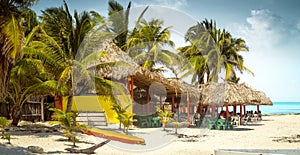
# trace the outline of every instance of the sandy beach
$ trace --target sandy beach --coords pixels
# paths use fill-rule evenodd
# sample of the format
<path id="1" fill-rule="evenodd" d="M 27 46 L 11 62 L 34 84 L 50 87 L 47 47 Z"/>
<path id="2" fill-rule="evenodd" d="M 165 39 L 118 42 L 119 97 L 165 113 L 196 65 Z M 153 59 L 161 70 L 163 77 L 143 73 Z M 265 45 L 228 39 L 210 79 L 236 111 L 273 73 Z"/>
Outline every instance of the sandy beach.
<path id="1" fill-rule="evenodd" d="M 135 146 L 111 141 L 110 143 L 99 148 L 94 152 L 97 154 L 108 154 L 117 155 L 121 154 L 125 155 L 130 154 L 142 154 L 146 155 L 155 154 L 167 155 L 194 154 L 209 155 L 214 154 L 214 149 L 263 149 L 296 148 L 300 148 L 300 135 L 299 131 L 300 127 L 300 115 L 274 115 L 270 116 L 263 116 L 263 120 L 258 122 L 253 123 L 246 126 L 241 126 L 237 127 L 233 130 L 209 130 L 203 135 L 199 136 L 200 132 L 202 135 L 204 132 L 196 128 L 180 129 L 179 133 L 195 137 L 189 138 L 172 138 L 173 129 L 169 128 L 169 132 L 164 132 L 159 129 L 136 129 L 130 130 L 131 134 L 137 133 L 141 135 L 145 135 L 146 145 L 144 146 Z M 11 138 L 11 144 L 6 144 L 7 141 L 3 139 L 0 140 L 0 154 L 32 154 L 27 151 L 27 147 L 32 145 L 42 147 L 44 150 L 44 154 L 70 154 L 63 149 L 69 148 L 72 143 L 65 141 L 65 137 L 59 132 L 47 127 L 41 128 L 37 131 L 32 125 L 28 127 L 26 132 L 24 127 L 14 131 L 10 130 Z M 82 134 L 78 134 L 79 141 L 78 148 L 86 148 L 105 140 L 98 138 Z M 142 149 L 146 147 L 156 141 L 164 145 L 157 149 L 145 151 L 140 151 L 134 152 L 115 148 L 121 146 L 126 148 L 126 145 L 136 147 Z M 152 130 L 159 130 L 159 132 L 166 133 L 170 136 L 165 138 L 155 134 Z M 147 132 L 154 133 L 154 134 L 147 134 Z"/>

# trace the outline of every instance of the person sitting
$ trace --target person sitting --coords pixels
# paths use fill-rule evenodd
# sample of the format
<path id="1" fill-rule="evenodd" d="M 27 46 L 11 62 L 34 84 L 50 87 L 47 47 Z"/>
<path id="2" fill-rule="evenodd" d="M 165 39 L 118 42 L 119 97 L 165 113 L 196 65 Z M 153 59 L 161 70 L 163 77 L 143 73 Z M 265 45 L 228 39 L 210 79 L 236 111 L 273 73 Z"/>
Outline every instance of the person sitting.
<path id="1" fill-rule="evenodd" d="M 262 116 L 261 111 L 258 111 L 258 120 L 262 120 Z"/>
<path id="2" fill-rule="evenodd" d="M 200 121 L 201 117 L 200 113 L 196 112 L 194 115 L 194 123 L 196 126 L 200 126 Z"/>
<path id="3" fill-rule="evenodd" d="M 221 111 L 220 115 L 220 119 L 226 119 L 225 111 Z"/>

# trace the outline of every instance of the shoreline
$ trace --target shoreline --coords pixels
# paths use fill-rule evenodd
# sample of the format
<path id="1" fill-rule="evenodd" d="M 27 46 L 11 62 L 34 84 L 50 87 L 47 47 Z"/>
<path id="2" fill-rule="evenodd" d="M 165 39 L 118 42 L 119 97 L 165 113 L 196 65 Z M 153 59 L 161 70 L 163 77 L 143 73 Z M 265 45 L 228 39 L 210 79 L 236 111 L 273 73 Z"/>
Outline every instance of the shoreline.
<path id="1" fill-rule="evenodd" d="M 121 154 L 125 155 L 130 154 L 140 154 L 142 153 L 146 155 L 155 154 L 167 155 L 176 154 L 186 154 L 209 155 L 214 154 L 214 150 L 221 149 L 300 149 L 300 135 L 299 131 L 300 125 L 299 121 L 300 119 L 300 115 L 294 115 L 287 114 L 283 115 L 277 115 L 263 116 L 261 121 L 245 126 L 241 126 L 237 127 L 233 130 L 209 130 L 205 136 L 192 137 L 192 136 L 199 135 L 199 129 L 195 128 L 187 128 L 184 132 L 189 133 L 191 137 L 187 137 L 171 139 L 170 143 L 158 149 L 153 150 L 133 152 L 134 151 L 126 152 L 111 146 L 118 143 L 112 141 L 102 147 L 98 148 L 95 152 L 97 154 L 112 154 L 117 155 Z M 33 145 L 42 147 L 47 154 L 70 154 L 63 149 L 70 148 L 71 142 L 64 141 L 63 139 L 65 139 L 60 132 L 50 131 L 45 129 L 37 132 L 33 130 L 28 132 L 22 131 L 8 131 L 11 135 L 11 145 L 5 144 L 6 140 L 0 139 L 0 154 L 14 154 L 18 151 L 18 154 L 28 154 L 27 149 L 28 146 Z M 78 134 L 79 141 L 81 142 L 76 144 L 81 148 L 86 148 L 105 140 L 103 139 L 82 134 Z M 152 129 L 135 129 L 130 131 L 130 133 L 136 132 L 145 134 L 156 129 L 150 128 Z M 155 136 L 156 140 L 162 141 L 164 138 Z M 45 124 L 43 123 L 33 123 L 36 124 Z M 148 147 L 152 144 L 148 143 Z"/>

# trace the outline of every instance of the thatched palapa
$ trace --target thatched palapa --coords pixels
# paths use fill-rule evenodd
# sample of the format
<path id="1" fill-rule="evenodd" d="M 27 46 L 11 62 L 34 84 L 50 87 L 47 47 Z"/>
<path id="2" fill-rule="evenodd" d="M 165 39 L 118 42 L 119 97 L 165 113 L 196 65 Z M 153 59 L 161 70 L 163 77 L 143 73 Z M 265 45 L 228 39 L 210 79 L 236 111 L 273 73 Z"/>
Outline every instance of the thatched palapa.
<path id="1" fill-rule="evenodd" d="M 166 89 L 167 95 L 174 94 L 178 96 L 185 93 L 188 93 L 192 95 L 199 95 L 200 91 L 199 89 L 190 85 L 183 83 L 178 80 L 171 80 L 164 78 L 161 74 L 149 71 L 150 70 L 145 69 L 135 62 L 128 54 L 124 52 L 111 41 L 107 40 L 101 43 L 99 51 L 106 51 L 107 55 L 100 58 L 99 63 L 115 63 L 115 66 L 107 66 L 96 71 L 96 75 L 117 81 L 122 83 L 125 79 L 126 81 L 130 75 L 134 75 L 134 85 L 139 88 L 147 90 L 154 82 L 161 83 L 165 88 L 159 87 L 153 89 L 157 94 L 164 94 Z"/>

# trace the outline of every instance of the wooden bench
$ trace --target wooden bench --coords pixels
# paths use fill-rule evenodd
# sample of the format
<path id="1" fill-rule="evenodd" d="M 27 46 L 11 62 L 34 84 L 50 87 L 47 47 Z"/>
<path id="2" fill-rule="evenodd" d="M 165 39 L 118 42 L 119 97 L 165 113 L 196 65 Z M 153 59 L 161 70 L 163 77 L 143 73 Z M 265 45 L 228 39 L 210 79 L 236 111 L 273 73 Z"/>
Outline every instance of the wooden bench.
<path id="1" fill-rule="evenodd" d="M 82 112 L 77 112 L 79 113 L 77 118 L 76 119 L 77 122 L 80 123 L 84 124 L 90 127 L 99 126 L 107 126 L 106 116 L 104 111 L 100 112 L 100 111 L 95 112 L 89 111 L 80 111 Z"/>

